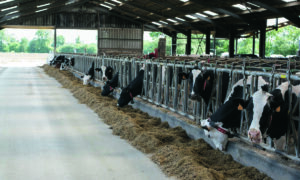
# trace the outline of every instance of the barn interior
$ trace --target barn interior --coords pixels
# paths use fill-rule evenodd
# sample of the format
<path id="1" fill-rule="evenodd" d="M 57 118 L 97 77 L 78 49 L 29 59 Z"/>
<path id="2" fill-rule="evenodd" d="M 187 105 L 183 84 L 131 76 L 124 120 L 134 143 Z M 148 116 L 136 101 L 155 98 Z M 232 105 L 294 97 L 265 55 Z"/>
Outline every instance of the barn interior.
<path id="1" fill-rule="evenodd" d="M 204 65 L 207 69 L 215 71 L 220 79 L 224 72 L 237 72 L 231 74 L 232 78 L 245 78 L 250 74 L 257 77 L 263 75 L 271 80 L 273 88 L 283 81 L 299 81 L 299 77 L 290 69 L 300 70 L 300 66 L 297 61 L 290 62 L 278 60 L 270 62 L 262 59 L 265 57 L 266 32 L 290 25 L 300 28 L 300 0 L 294 0 L 214 0 L 210 1 L 200 0 L 62 0 L 58 1 L 48 0 L 0 0 L 0 29 L 15 28 L 54 29 L 54 52 L 56 47 L 56 31 L 60 29 L 78 29 L 97 30 L 97 56 L 87 56 L 80 54 L 57 54 L 71 58 L 76 57 L 76 63 L 72 70 L 80 75 L 85 74 L 93 61 L 98 68 L 102 65 L 111 65 L 115 69 L 120 69 L 120 80 L 119 87 L 125 87 L 133 78 L 137 70 L 144 62 L 140 59 L 131 59 L 127 57 L 141 57 L 143 53 L 144 31 L 161 32 L 162 37 L 159 42 L 158 47 L 159 57 L 166 61 L 152 62 L 148 64 L 158 69 L 162 75 L 161 65 L 163 64 L 169 67 L 168 72 L 173 68 L 176 73 L 179 67 L 184 69 L 193 68 L 195 64 L 202 68 L 201 60 L 210 60 L 209 64 Z M 145 89 L 153 94 L 141 96 L 141 98 L 161 107 L 167 109 L 194 120 L 195 124 L 204 118 L 206 108 L 204 102 L 195 102 L 190 100 L 187 93 L 188 86 L 186 82 L 179 88 L 175 82 L 170 88 L 170 99 L 166 98 L 164 100 L 158 99 L 164 96 L 169 96 L 169 86 L 162 87 L 162 83 L 152 77 L 147 77 L 144 81 L 149 83 Z M 238 38 L 248 38 L 253 37 L 252 56 L 255 52 L 255 39 L 259 38 L 259 60 L 246 62 L 240 59 L 237 61 L 232 59 L 235 53 Z M 229 40 L 228 59 L 222 64 L 223 59 L 219 59 L 210 56 L 213 51 L 211 48 L 217 38 Z M 201 34 L 205 43 L 205 58 L 199 60 L 199 55 L 191 57 L 191 48 L 192 34 Z M 176 61 L 179 58 L 176 53 L 178 34 L 186 35 L 185 55 L 183 61 L 190 58 L 197 61 L 188 64 Z M 299 165 L 300 151 L 300 138 L 296 142 L 297 147 L 292 154 L 282 153 L 284 158 L 293 165 Z M 165 41 L 164 36 L 172 37 L 172 56 L 167 58 L 175 61 L 167 61 L 165 56 Z M 238 149 L 235 144 L 230 144 L 231 154 L 238 154 L 236 158 L 246 157 L 249 149 L 243 148 Z M 267 167 L 276 164 L 281 168 L 279 162 L 263 159 L 269 155 L 262 154 L 261 160 L 268 163 L 259 165 Z M 211 106 L 219 106 L 219 92 L 217 89 Z M 150 111 L 148 106 L 137 101 L 138 106 Z M 256 156 L 248 156 L 247 161 L 254 163 Z M 300 132 L 292 131 L 291 136 L 296 137 L 300 136 Z M 245 66 L 260 69 L 260 71 L 249 70 Z M 159 92 L 155 92 L 158 96 L 154 95 L 154 88 L 160 89 L 165 88 Z M 100 73 L 95 75 L 97 80 L 101 79 Z M 245 130 L 242 137 L 247 139 L 247 134 Z M 300 119 L 300 114 L 290 118 Z M 271 142 L 268 148 L 274 150 Z M 300 56 L 300 41 L 299 43 L 298 56 Z M 279 69 L 272 64 L 280 65 Z M 180 95 L 184 100 L 177 99 Z M 165 117 L 165 113 L 162 113 L 161 117 Z M 170 77 L 166 76 L 170 82 Z"/>
<path id="2" fill-rule="evenodd" d="M 98 54 L 104 53 L 113 55 L 124 54 L 141 55 L 143 47 L 143 31 L 156 31 L 168 36 L 172 37 L 172 55 L 176 55 L 176 46 L 177 34 L 181 33 L 185 35 L 187 39 L 186 48 L 186 55 L 191 54 L 191 34 L 204 34 L 206 43 L 205 54 L 211 54 L 210 45 L 215 38 L 224 38 L 229 40 L 229 57 L 234 57 L 235 40 L 244 37 L 248 37 L 259 38 L 259 57 L 265 58 L 265 48 L 266 32 L 278 28 L 289 25 L 300 27 L 300 2 L 297 0 L 275 0 L 271 1 L 263 0 L 250 0 L 246 1 L 236 0 L 230 0 L 226 1 L 218 0 L 211 1 L 197 0 L 166 0 L 162 1 L 154 0 L 64 0 L 60 1 L 42 0 L 0 0 L 0 6 L 1 10 L 0 15 L 0 29 L 7 28 L 49 28 L 54 30 L 63 28 L 72 29 L 93 29 L 98 30 Z M 273 23 L 267 23 L 267 19 L 273 19 Z"/>

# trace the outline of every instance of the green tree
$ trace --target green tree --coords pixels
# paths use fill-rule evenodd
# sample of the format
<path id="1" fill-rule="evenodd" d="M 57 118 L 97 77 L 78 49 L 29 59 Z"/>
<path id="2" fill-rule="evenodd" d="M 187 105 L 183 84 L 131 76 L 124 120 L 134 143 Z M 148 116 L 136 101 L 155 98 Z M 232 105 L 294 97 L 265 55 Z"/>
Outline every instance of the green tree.
<path id="1" fill-rule="evenodd" d="M 47 53 L 52 49 L 51 46 L 51 40 L 50 31 L 48 30 L 38 30 L 35 35 L 34 39 L 29 43 L 28 51 L 32 53 Z"/>
<path id="2" fill-rule="evenodd" d="M 86 50 L 88 54 L 97 54 L 97 45 L 95 44 L 90 44 L 88 45 Z"/>
<path id="3" fill-rule="evenodd" d="M 8 52 L 9 50 L 7 35 L 5 31 L 6 30 L 1 30 L 0 33 L 0 51 L 3 52 Z"/>
<path id="4" fill-rule="evenodd" d="M 17 42 L 12 42 L 10 43 L 9 44 L 9 51 L 12 52 L 19 52 L 19 43 Z"/>
<path id="5" fill-rule="evenodd" d="M 27 52 L 28 45 L 29 43 L 27 39 L 26 38 L 22 38 L 20 42 L 18 51 L 16 52 Z"/>
<path id="6" fill-rule="evenodd" d="M 64 44 L 66 45 L 60 46 L 57 50 L 57 52 L 62 53 L 76 53 L 75 48 L 75 46 L 71 44 Z"/>
<path id="7" fill-rule="evenodd" d="M 57 48 L 64 45 L 65 44 L 65 40 L 64 36 L 60 35 L 58 37 L 57 35 L 56 42 L 56 46 Z"/>
<path id="8" fill-rule="evenodd" d="M 78 36 L 75 40 L 76 44 L 81 44 L 80 37 Z"/>

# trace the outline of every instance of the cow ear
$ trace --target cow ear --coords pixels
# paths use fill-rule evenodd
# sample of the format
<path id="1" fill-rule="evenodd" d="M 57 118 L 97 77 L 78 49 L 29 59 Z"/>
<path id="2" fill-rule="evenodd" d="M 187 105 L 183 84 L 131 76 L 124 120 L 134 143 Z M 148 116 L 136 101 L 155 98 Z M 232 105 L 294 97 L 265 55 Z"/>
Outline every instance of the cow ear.
<path id="1" fill-rule="evenodd" d="M 233 100 L 233 102 L 236 108 L 240 111 L 246 108 L 248 105 L 250 101 L 250 98 L 249 100 L 245 100 L 238 98 L 237 98 Z"/>
<path id="2" fill-rule="evenodd" d="M 269 85 L 268 84 L 264 84 L 266 85 L 261 86 L 262 91 L 267 92 L 268 92 Z"/>
<path id="3" fill-rule="evenodd" d="M 179 79 L 184 80 L 186 80 L 188 77 L 187 73 L 180 72 L 182 73 L 178 73 L 178 75 Z"/>
<path id="4" fill-rule="evenodd" d="M 276 112 L 280 112 L 281 109 L 279 105 L 275 110 Z"/>
<path id="5" fill-rule="evenodd" d="M 240 103 L 238 106 L 238 110 L 241 111 L 243 110 L 243 107 Z"/>

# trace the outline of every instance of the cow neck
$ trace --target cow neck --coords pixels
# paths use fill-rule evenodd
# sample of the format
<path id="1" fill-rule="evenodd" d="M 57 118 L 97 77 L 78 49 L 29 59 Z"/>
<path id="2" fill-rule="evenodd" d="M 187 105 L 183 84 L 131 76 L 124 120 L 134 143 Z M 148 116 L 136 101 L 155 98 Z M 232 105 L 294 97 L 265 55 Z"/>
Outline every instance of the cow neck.
<path id="1" fill-rule="evenodd" d="M 209 118 L 208 121 L 211 127 L 215 128 L 216 130 L 226 135 L 228 135 L 228 137 L 233 137 L 234 135 L 230 133 L 227 129 L 221 127 L 215 124 L 216 123 Z"/>

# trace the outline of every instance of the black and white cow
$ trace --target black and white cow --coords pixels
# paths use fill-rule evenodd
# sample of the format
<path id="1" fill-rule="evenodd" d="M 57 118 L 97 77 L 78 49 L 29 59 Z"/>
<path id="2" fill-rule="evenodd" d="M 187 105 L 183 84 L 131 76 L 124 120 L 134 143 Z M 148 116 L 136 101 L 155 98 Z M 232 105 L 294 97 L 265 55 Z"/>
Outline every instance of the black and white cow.
<path id="1" fill-rule="evenodd" d="M 111 80 L 113 76 L 113 68 L 110 66 L 101 66 L 101 68 L 96 68 L 95 70 L 99 72 L 99 70 L 102 74 L 102 80 L 104 81 Z"/>
<path id="2" fill-rule="evenodd" d="M 118 102 L 117 106 L 122 107 L 126 105 L 130 102 L 133 103 L 133 98 L 136 96 L 141 94 L 142 92 L 143 87 L 144 71 L 144 65 L 140 70 L 137 76 L 134 80 L 130 82 L 128 86 L 122 89 L 122 91 L 118 100 Z"/>
<path id="3" fill-rule="evenodd" d="M 111 80 L 107 81 L 103 87 L 101 95 L 104 96 L 108 96 L 110 93 L 114 91 L 114 90 L 118 85 L 118 80 L 119 72 L 117 72 L 113 77 Z"/>
<path id="4" fill-rule="evenodd" d="M 89 69 L 88 68 L 88 72 L 83 76 L 80 77 L 83 79 L 83 85 L 87 85 L 92 79 L 93 81 L 95 77 L 94 74 L 94 63 L 93 61 Z"/>
<path id="5" fill-rule="evenodd" d="M 289 120 L 288 115 L 288 102 L 289 104 L 288 82 L 285 82 L 269 93 L 265 91 L 261 90 L 254 93 L 250 102 L 247 108 L 249 115 L 249 119 L 251 123 L 248 133 L 248 137 L 253 143 L 258 144 L 262 142 L 263 138 L 269 136 L 274 142 L 275 148 L 279 150 L 283 150 L 286 144 L 286 139 L 285 135 L 287 131 L 288 127 Z M 296 86 L 292 86 L 292 104 L 295 105 L 297 97 L 300 92 L 300 85 Z"/>
<path id="6" fill-rule="evenodd" d="M 229 95 L 224 104 L 219 107 L 215 113 L 213 113 L 211 117 L 207 119 L 201 121 L 201 125 L 204 130 L 205 128 L 205 135 L 209 137 L 215 145 L 217 149 L 221 150 L 225 150 L 228 141 L 228 137 L 232 137 L 228 130 L 240 127 L 241 114 L 243 109 L 247 107 L 249 100 L 242 100 L 243 94 L 243 78 L 233 85 L 232 90 Z M 258 80 L 258 87 L 264 88 L 267 86 L 267 82 L 263 78 L 259 77 Z M 249 76 L 247 79 L 247 86 L 250 86 L 251 81 L 253 76 Z"/>
<path id="7" fill-rule="evenodd" d="M 64 58 L 62 62 L 61 61 L 60 70 L 65 70 L 67 66 L 68 67 L 73 67 L 75 64 L 75 59 L 73 58 Z"/>
<path id="8" fill-rule="evenodd" d="M 65 58 L 65 56 L 61 55 L 57 56 L 53 56 L 55 57 L 50 61 L 50 65 L 53 66 L 57 67 L 55 68 L 60 68 L 62 63 L 64 62 Z"/>
<path id="9" fill-rule="evenodd" d="M 200 101 L 202 99 L 200 98 L 204 99 L 204 100 L 207 105 L 211 97 L 211 94 L 213 90 L 215 78 L 214 73 L 213 71 L 209 70 L 204 71 L 204 72 L 197 67 L 194 67 L 191 71 L 190 73 L 178 73 L 179 79 L 184 80 L 188 79 L 189 81 L 189 87 L 190 95 L 189 95 L 192 100 L 196 100 Z M 221 102 L 223 103 L 226 96 L 226 94 L 228 86 L 229 78 L 229 74 L 225 72 L 226 73 L 223 73 L 221 81 L 222 81 L 222 97 Z"/>

